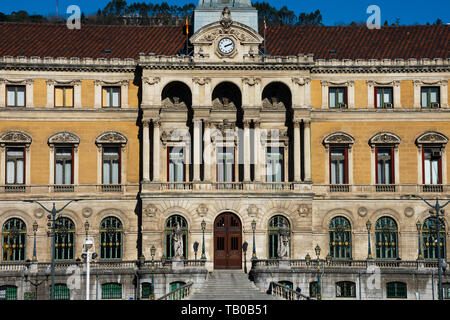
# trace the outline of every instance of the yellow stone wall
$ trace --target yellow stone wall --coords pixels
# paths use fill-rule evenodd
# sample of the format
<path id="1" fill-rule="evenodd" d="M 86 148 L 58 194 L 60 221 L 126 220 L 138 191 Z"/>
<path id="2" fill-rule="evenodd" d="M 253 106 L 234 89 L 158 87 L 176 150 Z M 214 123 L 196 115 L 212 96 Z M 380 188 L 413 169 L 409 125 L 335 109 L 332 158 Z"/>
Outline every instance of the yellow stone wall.
<path id="1" fill-rule="evenodd" d="M 32 142 L 30 149 L 31 155 L 31 173 L 30 180 L 31 184 L 49 184 L 49 164 L 50 150 L 47 142 L 49 137 L 54 134 L 63 131 L 67 131 L 77 135 L 80 139 L 79 152 L 79 184 L 97 184 L 97 147 L 95 143 L 96 137 L 102 133 L 108 131 L 116 131 L 126 136 L 128 140 L 126 148 L 127 160 L 127 167 L 126 174 L 127 180 L 121 183 L 139 183 L 139 142 L 137 139 L 138 129 L 134 123 L 126 122 L 96 122 L 94 126 L 91 122 L 44 122 L 40 121 L 30 122 L 2 122 L 0 125 L 0 134 L 12 130 L 24 132 L 31 136 Z"/>
<path id="2" fill-rule="evenodd" d="M 311 103 L 313 108 L 321 108 L 322 102 L 322 88 L 320 80 L 312 80 L 311 83 L 310 88 L 311 86 Z"/>
<path id="3" fill-rule="evenodd" d="M 82 105 L 82 107 L 88 107 L 93 108 L 94 106 L 94 80 L 83 80 L 81 84 Z"/>
<path id="4" fill-rule="evenodd" d="M 401 97 L 401 102 L 402 108 L 413 108 L 414 102 L 414 90 L 413 81 L 411 80 L 403 80 L 400 85 Z"/>
<path id="5" fill-rule="evenodd" d="M 37 107 L 45 107 L 47 103 L 47 95 L 46 80 L 44 79 L 35 79 L 34 81 L 33 92 L 33 96 L 34 106 Z"/>
<path id="6" fill-rule="evenodd" d="M 139 87 L 133 84 L 133 80 L 130 80 L 129 84 L 128 99 L 128 103 L 130 108 L 137 108 L 139 107 L 138 98 L 138 91 Z"/>
<path id="7" fill-rule="evenodd" d="M 355 83 L 355 107 L 358 108 L 367 108 L 368 100 L 368 93 L 367 84 L 365 80 L 356 80 Z"/>
<path id="8" fill-rule="evenodd" d="M 450 137 L 450 127 L 447 122 L 414 122 L 414 126 L 409 122 L 362 122 L 311 122 L 312 174 L 312 179 L 315 184 L 327 184 L 330 182 L 325 180 L 325 149 L 322 143 L 324 138 L 328 135 L 339 131 L 344 132 L 350 135 L 355 139 L 355 143 L 353 147 L 353 170 L 354 184 L 371 184 L 371 149 L 368 143 L 369 139 L 376 134 L 384 131 L 393 133 L 397 135 L 401 138 L 401 142 L 399 146 L 399 157 L 400 183 L 415 184 L 418 182 L 417 168 L 417 147 L 414 142 L 416 138 L 427 131 L 436 131 Z M 448 172 L 450 172 L 450 164 L 447 160 Z M 447 158 L 450 154 L 447 147 Z"/>

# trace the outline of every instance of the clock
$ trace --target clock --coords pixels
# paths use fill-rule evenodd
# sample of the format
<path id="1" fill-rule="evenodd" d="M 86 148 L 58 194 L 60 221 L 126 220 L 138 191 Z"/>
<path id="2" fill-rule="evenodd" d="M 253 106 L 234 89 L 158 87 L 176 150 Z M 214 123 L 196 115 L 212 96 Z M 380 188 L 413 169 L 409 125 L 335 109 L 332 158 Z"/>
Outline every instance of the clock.
<path id="1" fill-rule="evenodd" d="M 219 41 L 218 46 L 219 51 L 223 54 L 230 54 L 234 51 L 235 47 L 235 44 L 233 40 L 229 38 L 224 38 Z"/>

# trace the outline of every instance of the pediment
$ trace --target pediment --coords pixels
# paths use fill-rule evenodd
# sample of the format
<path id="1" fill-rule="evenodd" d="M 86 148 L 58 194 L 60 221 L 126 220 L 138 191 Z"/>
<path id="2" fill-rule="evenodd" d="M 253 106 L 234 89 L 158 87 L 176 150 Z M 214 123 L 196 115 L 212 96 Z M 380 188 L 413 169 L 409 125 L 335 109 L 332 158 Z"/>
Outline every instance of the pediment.
<path id="1" fill-rule="evenodd" d="M 426 132 L 417 138 L 416 143 L 417 144 L 447 144 L 448 140 L 448 138 L 442 134 L 435 132 Z"/>
<path id="2" fill-rule="evenodd" d="M 53 135 L 48 139 L 48 142 L 51 146 L 51 144 L 75 144 L 79 145 L 80 141 L 79 137 L 72 133 L 68 132 L 61 132 Z"/>
<path id="3" fill-rule="evenodd" d="M 22 132 L 16 131 L 9 131 L 0 136 L 0 143 L 3 144 L 31 144 L 32 140 L 30 136 Z"/>
<path id="4" fill-rule="evenodd" d="M 228 28 L 225 28 L 223 24 L 219 21 L 205 26 L 197 31 L 190 39 L 190 41 L 194 46 L 197 44 L 212 44 L 214 40 L 221 36 L 229 35 L 233 36 L 243 44 L 261 44 L 264 38 L 251 28 L 241 23 L 234 21 L 232 23 Z"/>

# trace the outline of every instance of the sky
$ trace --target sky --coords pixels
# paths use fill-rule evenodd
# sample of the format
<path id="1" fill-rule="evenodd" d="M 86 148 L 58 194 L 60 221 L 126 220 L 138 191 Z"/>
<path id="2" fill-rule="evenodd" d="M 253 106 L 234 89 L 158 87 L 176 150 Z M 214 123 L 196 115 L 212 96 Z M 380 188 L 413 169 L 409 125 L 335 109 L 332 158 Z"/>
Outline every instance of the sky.
<path id="1" fill-rule="evenodd" d="M 381 23 L 387 20 L 389 24 L 394 23 L 398 17 L 400 24 L 424 24 L 427 22 L 433 23 L 438 17 L 445 23 L 450 23 L 450 0 L 444 0 L 337 0 L 305 1 L 293 0 L 265 0 L 278 9 L 285 5 L 291 10 L 293 10 L 297 15 L 301 12 L 311 12 L 319 9 L 322 14 L 324 24 L 332 26 L 341 23 L 349 23 L 353 21 L 359 22 L 366 21 L 369 16 L 366 12 L 369 5 L 378 5 L 381 10 Z M 59 13 L 64 16 L 68 6 L 73 5 L 78 5 L 85 14 L 96 13 L 99 8 L 103 8 L 110 0 L 19 0 L 18 2 L 2 0 L 0 3 L 0 11 L 8 15 L 13 11 L 25 10 L 31 14 L 55 15 L 56 11 L 56 3 L 59 2 Z M 184 5 L 193 1 L 196 5 L 199 0 L 165 0 L 170 4 Z M 150 1 L 148 0 L 127 0 L 128 3 L 145 1 L 146 2 L 161 3 L 161 0 Z"/>

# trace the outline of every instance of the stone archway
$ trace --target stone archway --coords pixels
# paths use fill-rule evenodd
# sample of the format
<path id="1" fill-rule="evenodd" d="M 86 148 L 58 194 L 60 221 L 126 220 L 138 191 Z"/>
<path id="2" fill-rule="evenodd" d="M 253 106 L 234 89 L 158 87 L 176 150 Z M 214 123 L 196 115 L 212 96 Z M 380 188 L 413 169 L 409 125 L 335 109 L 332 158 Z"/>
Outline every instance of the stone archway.
<path id="1" fill-rule="evenodd" d="M 215 219 L 214 226 L 214 269 L 242 269 L 242 224 L 238 216 L 230 212 L 224 212 Z"/>

